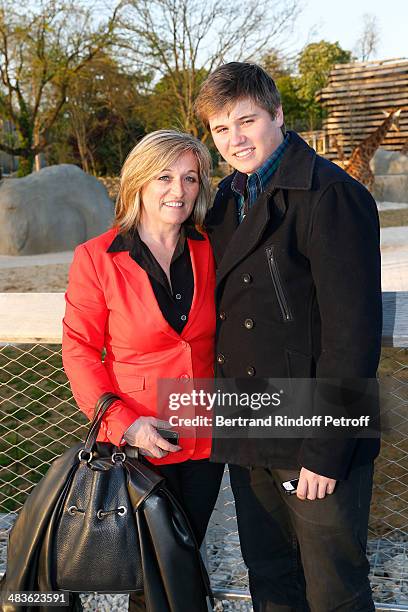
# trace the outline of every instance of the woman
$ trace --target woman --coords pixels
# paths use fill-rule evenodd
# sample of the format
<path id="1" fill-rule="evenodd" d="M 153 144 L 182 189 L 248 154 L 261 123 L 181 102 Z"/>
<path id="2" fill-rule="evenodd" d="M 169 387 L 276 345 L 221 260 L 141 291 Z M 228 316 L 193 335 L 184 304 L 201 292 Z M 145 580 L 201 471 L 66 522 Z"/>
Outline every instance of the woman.
<path id="1" fill-rule="evenodd" d="M 208 151 L 199 141 L 186 134 L 161 130 L 144 137 L 130 153 L 123 166 L 113 229 L 77 247 L 70 271 L 63 325 L 63 362 L 76 402 L 88 417 L 92 418 L 95 405 L 101 395 L 111 390 L 122 398 L 112 404 L 101 427 L 98 440 L 137 447 L 162 473 L 187 513 L 199 545 L 203 539 L 219 488 L 224 466 L 208 462 L 212 440 L 191 435 L 172 445 L 156 431 L 162 424 L 157 411 L 157 381 L 162 378 L 186 380 L 213 377 L 215 318 L 214 293 L 215 282 L 214 263 L 208 239 L 201 229 L 210 199 L 209 178 L 211 163 Z M 106 353 L 103 363 L 101 357 L 104 348 Z"/>

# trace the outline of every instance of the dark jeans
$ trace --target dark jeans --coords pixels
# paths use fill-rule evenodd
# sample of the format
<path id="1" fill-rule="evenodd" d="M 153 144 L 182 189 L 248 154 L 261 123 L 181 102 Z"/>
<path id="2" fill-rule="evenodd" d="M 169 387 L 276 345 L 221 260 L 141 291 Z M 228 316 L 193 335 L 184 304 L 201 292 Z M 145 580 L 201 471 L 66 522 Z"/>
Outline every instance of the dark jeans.
<path id="1" fill-rule="evenodd" d="M 202 460 L 190 460 L 176 464 L 163 465 L 158 469 L 166 479 L 166 485 L 173 493 L 181 504 L 189 520 L 199 547 L 204 539 L 210 517 L 216 501 L 225 465 L 217 463 L 211 463 L 206 459 Z M 145 610 L 144 597 L 139 594 L 131 593 L 129 603 L 129 611 L 136 612 Z M 180 576 L 181 583 L 184 578 Z"/>
<path id="2" fill-rule="evenodd" d="M 241 547 L 244 560 L 249 570 L 250 589 L 255 612 L 374 612 L 371 590 L 368 578 L 369 566 L 366 556 L 367 528 L 372 488 L 373 464 L 352 469 L 347 480 L 338 482 L 334 493 L 321 500 L 300 500 L 294 495 L 289 496 L 280 487 L 281 482 L 298 477 L 297 471 L 230 466 L 230 475 L 236 506 Z"/>

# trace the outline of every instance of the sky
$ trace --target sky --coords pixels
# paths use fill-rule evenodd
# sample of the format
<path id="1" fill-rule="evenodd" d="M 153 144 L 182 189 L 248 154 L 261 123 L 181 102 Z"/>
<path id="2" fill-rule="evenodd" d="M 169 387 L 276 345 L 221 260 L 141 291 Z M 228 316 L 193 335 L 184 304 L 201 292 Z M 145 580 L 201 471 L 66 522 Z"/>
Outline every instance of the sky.
<path id="1" fill-rule="evenodd" d="M 380 31 L 380 41 L 377 54 L 371 59 L 383 59 L 403 57 L 408 58 L 408 0 L 303 0 L 304 9 L 297 22 L 294 33 L 299 40 L 297 45 L 298 49 L 308 42 L 318 41 L 322 39 L 334 42 L 338 40 L 343 49 L 352 50 L 361 32 L 363 22 L 362 17 L 366 12 L 377 17 Z"/>

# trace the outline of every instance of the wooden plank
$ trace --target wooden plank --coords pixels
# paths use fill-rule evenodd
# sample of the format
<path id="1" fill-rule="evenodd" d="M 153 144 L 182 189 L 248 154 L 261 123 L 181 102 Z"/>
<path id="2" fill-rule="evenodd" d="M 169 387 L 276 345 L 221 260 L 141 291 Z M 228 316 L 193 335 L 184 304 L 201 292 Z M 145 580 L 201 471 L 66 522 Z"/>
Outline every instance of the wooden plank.
<path id="1" fill-rule="evenodd" d="M 397 58 L 388 58 L 380 60 L 353 61 L 346 63 L 339 63 L 334 65 L 333 69 L 352 69 L 356 67 L 359 67 L 363 69 L 373 67 L 397 66 L 403 63 L 408 63 L 408 57 L 399 57 Z"/>
<path id="2" fill-rule="evenodd" d="M 341 91 L 354 91 L 359 90 L 363 87 L 370 90 L 376 90 L 380 91 L 384 89 L 389 89 L 390 86 L 397 85 L 400 87 L 407 87 L 408 81 L 408 71 L 404 78 L 399 78 L 397 81 L 394 76 L 386 80 L 371 80 L 362 79 L 360 83 L 349 83 L 347 80 L 337 85 L 331 83 L 321 91 L 335 94 Z"/>
<path id="3" fill-rule="evenodd" d="M 376 127 L 369 128 L 362 130 L 356 127 L 350 126 L 344 126 L 340 127 L 336 126 L 326 126 L 326 132 L 330 134 L 335 133 L 344 134 L 353 134 L 354 137 L 359 138 L 364 138 L 368 136 L 375 131 Z M 393 141 L 397 142 L 406 140 L 408 136 L 408 131 L 402 133 L 390 132 L 384 137 L 389 141 Z"/>
<path id="4" fill-rule="evenodd" d="M 399 60 L 401 61 L 380 64 L 380 63 L 367 64 L 360 62 L 354 62 L 346 64 L 335 64 L 332 69 L 332 72 L 337 74 L 350 73 L 366 73 L 382 71 L 392 71 L 397 70 L 402 67 L 406 67 L 408 64 L 407 58 Z"/>
<path id="5" fill-rule="evenodd" d="M 332 91 L 326 92 L 323 90 L 316 95 L 317 99 L 324 100 L 334 98 L 335 100 L 346 97 L 355 100 L 359 100 L 374 101 L 379 98 L 386 100 L 395 98 L 397 95 L 408 96 L 408 88 L 406 87 L 400 88 L 397 86 L 392 88 L 391 93 L 378 92 L 377 95 L 371 91 L 365 95 L 361 93 L 365 91 L 363 87 L 354 93 L 347 90 L 341 91 Z M 401 104 L 396 98 L 396 105 L 398 106 Z"/>
<path id="6" fill-rule="evenodd" d="M 398 80 L 399 78 L 403 78 L 408 74 L 408 70 L 406 67 L 397 70 L 372 73 L 345 73 L 341 75 L 332 73 L 329 74 L 326 87 L 338 87 L 343 85 L 347 82 L 355 84 L 361 82 L 378 81 L 390 79 Z"/>
<path id="7" fill-rule="evenodd" d="M 394 67 L 380 67 L 374 70 L 355 68 L 357 69 L 346 69 L 334 68 L 329 74 L 329 82 L 345 80 L 349 79 L 352 80 L 372 77 L 377 78 L 381 76 L 404 74 L 408 71 L 408 63 L 406 62 Z"/>
<path id="8" fill-rule="evenodd" d="M 365 70 L 373 70 L 390 68 L 391 69 L 396 67 L 397 68 L 402 65 L 408 64 L 408 57 L 399 57 L 392 60 L 370 60 L 365 62 L 359 61 L 353 61 L 346 63 L 342 63 L 334 64 L 333 69 L 338 70 L 354 70 L 358 69 Z"/>
<path id="9" fill-rule="evenodd" d="M 363 85 L 359 89 L 354 92 L 349 91 L 347 88 L 343 91 L 336 91 L 324 93 L 318 93 L 315 98 L 322 101 L 328 99 L 332 99 L 336 101 L 346 97 L 352 100 L 357 100 L 361 98 L 362 100 L 373 101 L 395 99 L 395 104 L 397 107 L 400 103 L 400 98 L 408 97 L 408 87 L 400 88 L 397 86 L 379 91 L 367 90 Z"/>
<path id="10" fill-rule="evenodd" d="M 351 130 L 340 130 L 331 128 L 333 129 L 327 129 L 326 133 L 329 136 L 341 136 L 341 141 L 344 143 L 345 140 L 361 141 L 368 137 L 372 132 L 368 132 L 362 133 L 357 131 Z M 407 140 L 407 136 L 401 138 L 385 137 L 383 140 L 384 143 L 393 144 L 403 144 Z"/>
<path id="11" fill-rule="evenodd" d="M 346 104 L 344 100 L 340 101 L 334 99 L 323 101 L 322 106 L 330 111 L 334 108 L 337 110 L 344 110 L 348 112 L 351 110 L 361 110 L 367 108 L 368 103 L 373 108 L 381 108 L 390 110 L 393 108 L 400 108 L 401 106 L 405 110 L 408 106 L 408 96 L 405 98 L 400 98 L 399 102 L 396 102 L 395 97 L 391 95 L 389 100 L 368 101 L 364 98 L 360 98 L 360 100 L 350 100 Z"/>
<path id="12" fill-rule="evenodd" d="M 359 123 L 345 121 L 343 122 L 325 122 L 323 125 L 326 131 L 337 131 L 342 133 L 349 132 L 358 133 L 363 135 L 367 135 L 378 128 L 377 124 L 369 125 L 363 125 Z M 408 128 L 406 129 L 401 129 L 398 131 L 395 130 L 388 132 L 388 137 L 394 137 L 398 139 L 405 139 L 408 135 Z"/>
<path id="13" fill-rule="evenodd" d="M 336 160 L 338 157 L 338 153 L 337 149 L 331 147 L 326 149 L 323 157 L 327 157 L 331 159 L 335 158 Z M 399 151 L 402 147 L 402 143 L 399 148 L 399 150 L 396 146 L 392 145 L 391 146 L 386 143 L 382 143 L 381 148 L 392 152 Z M 347 145 L 343 144 L 343 151 L 346 159 L 350 156 L 352 151 L 354 147 L 349 144 Z"/>
<path id="14" fill-rule="evenodd" d="M 408 292 L 385 292 L 382 294 L 383 300 L 383 346 L 408 347 Z"/>
<path id="15" fill-rule="evenodd" d="M 340 71 L 333 69 L 329 72 L 328 79 L 328 83 L 336 82 L 341 84 L 348 76 L 354 82 L 358 80 L 377 80 L 395 78 L 395 75 L 400 75 L 408 72 L 408 62 L 394 69 L 380 71 L 376 70 L 371 72 L 367 71 L 362 71 L 358 72 L 354 71 Z"/>
<path id="16" fill-rule="evenodd" d="M 366 108 L 362 108 L 355 111 L 349 107 L 347 114 L 343 111 L 332 109 L 330 113 L 330 118 L 355 117 L 357 120 L 361 117 L 368 117 L 374 120 L 377 118 L 381 118 L 385 117 L 379 108 L 368 107 Z M 399 120 L 400 124 L 408 122 L 408 112 L 401 112 Z"/>
<path id="17" fill-rule="evenodd" d="M 0 343 L 26 343 L 33 344 L 37 343 L 60 344 L 62 339 L 62 319 L 64 314 L 65 304 L 63 293 L 0 293 Z"/>
<path id="18" fill-rule="evenodd" d="M 362 98 L 359 100 L 355 99 L 338 99 L 334 98 L 322 101 L 322 106 L 331 112 L 336 111 L 348 112 L 351 113 L 359 111 L 369 112 L 375 110 L 381 110 L 386 108 L 390 109 L 397 108 L 402 108 L 404 111 L 407 107 L 408 95 L 404 97 L 401 96 L 397 98 L 391 95 L 390 98 L 386 100 L 382 99 L 369 100 Z"/>
<path id="19" fill-rule="evenodd" d="M 347 134 L 345 133 L 361 134 L 362 136 L 366 136 L 377 129 L 375 126 L 369 127 L 362 129 L 360 125 L 355 124 L 351 123 L 337 124 L 329 123 L 324 123 L 323 126 L 325 132 Z M 405 140 L 408 136 L 408 129 L 397 131 L 394 130 L 387 133 L 387 138 L 395 139 L 397 141 L 401 140 Z"/>
<path id="20" fill-rule="evenodd" d="M 344 146 L 350 143 L 351 147 L 358 143 L 362 141 L 367 135 L 365 134 L 359 136 L 357 132 L 349 131 L 327 130 L 327 135 L 330 137 L 336 136 L 341 137 L 341 141 Z M 405 142 L 407 138 L 385 138 L 381 144 L 381 146 L 385 145 L 394 146 L 402 146 Z"/>
<path id="21" fill-rule="evenodd" d="M 348 115 L 336 116 L 337 117 L 330 116 L 325 119 L 325 122 L 335 125 L 340 125 L 352 124 L 363 130 L 367 127 L 371 128 L 380 126 L 386 117 L 382 114 L 380 116 L 376 115 L 375 117 L 371 116 L 368 117 L 364 114 L 357 115 L 349 113 Z M 400 132 L 407 128 L 408 128 L 408 113 L 404 121 L 403 113 L 401 113 L 398 123 Z"/>
<path id="22" fill-rule="evenodd" d="M 0 343 L 31 343 L 57 344 L 61 343 L 62 333 L 62 321 L 65 303 L 63 293 L 0 293 Z M 384 346 L 408 347 L 408 292 L 383 292 L 383 342 Z"/>
<path id="23" fill-rule="evenodd" d="M 337 134 L 346 136 L 350 134 L 355 138 L 357 134 L 361 137 L 365 137 L 372 132 L 368 131 L 362 132 L 355 128 L 351 127 L 353 126 L 341 127 L 325 126 L 325 132 L 330 135 Z M 398 133 L 392 132 L 393 133 L 388 133 L 386 137 L 387 141 L 395 141 L 396 143 L 405 141 L 408 136 L 408 132 L 406 131 L 402 133 Z"/>
<path id="24" fill-rule="evenodd" d="M 355 95 L 351 95 L 346 99 L 335 96 L 321 101 L 324 107 L 330 107 L 332 112 L 340 111 L 343 107 L 349 112 L 353 112 L 355 107 L 358 110 L 364 110 L 365 113 L 378 114 L 382 111 L 382 106 L 386 106 L 390 109 L 395 108 L 401 108 L 408 111 L 407 99 L 408 101 L 408 88 L 403 92 L 395 92 L 391 91 L 387 94 L 373 96 Z M 405 111 L 402 115 L 401 116 L 405 115 Z"/>

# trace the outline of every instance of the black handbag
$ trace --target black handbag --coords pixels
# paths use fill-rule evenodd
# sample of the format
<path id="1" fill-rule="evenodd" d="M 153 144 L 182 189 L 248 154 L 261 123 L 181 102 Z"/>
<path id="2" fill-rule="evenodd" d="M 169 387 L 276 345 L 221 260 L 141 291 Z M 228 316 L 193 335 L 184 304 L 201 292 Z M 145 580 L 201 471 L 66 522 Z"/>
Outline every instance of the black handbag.
<path id="1" fill-rule="evenodd" d="M 192 530 L 181 506 L 165 486 L 164 478 L 144 463 L 133 457 L 128 457 L 122 449 L 108 443 L 97 443 L 96 438 L 104 415 L 111 404 L 119 398 L 110 392 L 100 398 L 85 442 L 70 449 L 56 460 L 28 498 L 10 534 L 7 571 L 1 585 L 2 590 L 60 591 L 113 593 L 144 592 L 148 612 L 207 612 L 212 599 L 208 578 Z M 30 523 L 37 515 L 37 524 L 30 531 Z M 5 612 L 12 612 L 15 608 L 11 605 L 4 608 Z"/>

